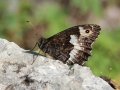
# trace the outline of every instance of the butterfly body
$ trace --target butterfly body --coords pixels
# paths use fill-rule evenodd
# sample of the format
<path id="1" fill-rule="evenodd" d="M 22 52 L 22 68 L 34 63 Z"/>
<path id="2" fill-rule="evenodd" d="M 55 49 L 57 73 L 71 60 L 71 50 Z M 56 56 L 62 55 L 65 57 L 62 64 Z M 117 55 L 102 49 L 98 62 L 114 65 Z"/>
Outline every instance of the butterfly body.
<path id="1" fill-rule="evenodd" d="M 95 40 L 98 36 L 99 35 L 100 27 L 97 25 L 91 24 L 87 24 L 85 25 L 80 25 L 69 28 L 64 31 L 61 32 L 47 39 L 43 38 L 40 38 L 39 42 L 38 43 L 38 47 L 45 53 L 47 53 L 55 59 L 62 61 L 64 63 L 71 64 L 69 65 L 76 63 L 82 65 L 83 65 L 85 61 L 87 61 L 88 58 L 91 54 L 92 47 L 91 45 Z"/>

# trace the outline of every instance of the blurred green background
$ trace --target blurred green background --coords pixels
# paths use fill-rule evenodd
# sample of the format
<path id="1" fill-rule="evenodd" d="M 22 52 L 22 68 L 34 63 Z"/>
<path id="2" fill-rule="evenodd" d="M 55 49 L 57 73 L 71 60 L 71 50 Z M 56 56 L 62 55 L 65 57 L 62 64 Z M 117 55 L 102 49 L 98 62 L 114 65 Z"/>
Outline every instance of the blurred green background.
<path id="1" fill-rule="evenodd" d="M 5 38 L 16 43 L 20 46 L 26 49 L 30 49 L 34 46 L 36 41 L 42 36 L 49 37 L 65 29 L 75 25 L 82 24 L 88 24 L 86 23 L 96 24 L 100 25 L 102 29 L 101 33 L 99 37 L 96 41 L 93 47 L 92 57 L 90 57 L 88 63 L 87 61 L 87 66 L 88 66 L 92 69 L 93 73 L 99 76 L 103 75 L 117 80 L 119 83 L 120 81 L 120 0 L 0 0 L 0 36 L 1 38 Z"/>

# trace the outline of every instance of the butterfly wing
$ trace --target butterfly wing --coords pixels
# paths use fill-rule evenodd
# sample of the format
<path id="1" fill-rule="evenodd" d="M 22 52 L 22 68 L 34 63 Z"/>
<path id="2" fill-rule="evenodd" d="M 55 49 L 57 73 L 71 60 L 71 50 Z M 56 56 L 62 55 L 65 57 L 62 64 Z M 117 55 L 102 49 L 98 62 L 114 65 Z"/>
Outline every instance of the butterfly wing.
<path id="1" fill-rule="evenodd" d="M 81 25 L 75 26 L 65 30 L 66 31 L 63 31 L 47 39 L 42 39 L 42 42 L 44 43 L 39 43 L 38 45 L 40 49 L 44 51 L 46 53 L 47 53 L 54 58 L 58 60 L 60 60 L 65 63 L 70 64 L 78 63 L 78 64 L 82 65 L 84 61 L 85 61 L 89 58 L 87 57 L 90 56 L 90 52 L 92 48 L 91 49 L 91 45 L 94 41 L 98 35 L 99 33 L 95 34 L 97 33 L 95 32 L 99 32 L 100 28 L 96 25 L 93 25 L 89 24 L 87 25 Z M 90 33 L 86 33 L 86 29 L 88 32 Z M 41 42 L 41 38 L 40 41 L 38 42 Z M 97 31 L 96 29 L 97 29 L 99 30 Z M 96 28 L 94 27 L 98 27 Z M 95 33 L 93 33 L 94 31 Z"/>
<path id="2" fill-rule="evenodd" d="M 72 34 L 79 35 L 79 32 L 77 26 L 74 26 L 74 27 L 67 29 L 66 30 L 59 33 L 47 39 L 46 38 L 47 42 L 42 45 L 42 47 L 40 47 L 41 43 L 38 45 L 42 51 L 43 50 L 46 54 L 47 53 L 54 58 L 58 60 L 60 60 L 65 63 L 68 59 L 70 56 L 69 54 L 72 49 L 73 49 L 73 45 L 69 42 L 70 40 L 70 35 Z"/>
<path id="3" fill-rule="evenodd" d="M 87 24 L 89 25 L 84 25 L 78 26 L 80 35 L 78 36 L 74 35 L 70 35 L 71 37 L 70 43 L 73 45 L 74 45 L 74 47 L 70 53 L 70 57 L 67 61 L 68 64 L 75 63 L 79 63 L 77 64 L 83 65 L 85 61 L 87 61 L 89 56 L 91 56 L 92 45 L 97 37 L 98 37 L 99 34 L 101 29 L 100 30 L 100 26 L 92 24 Z"/>

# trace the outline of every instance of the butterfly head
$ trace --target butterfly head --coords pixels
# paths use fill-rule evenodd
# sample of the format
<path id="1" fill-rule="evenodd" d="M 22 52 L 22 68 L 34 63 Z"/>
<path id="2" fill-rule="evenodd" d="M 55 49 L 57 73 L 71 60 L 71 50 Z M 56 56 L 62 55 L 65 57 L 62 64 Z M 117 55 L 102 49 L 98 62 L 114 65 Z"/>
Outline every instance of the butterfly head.
<path id="1" fill-rule="evenodd" d="M 46 39 L 42 37 L 41 37 L 38 42 L 38 45 L 41 50 L 47 42 L 47 39 Z"/>
<path id="2" fill-rule="evenodd" d="M 77 28 L 79 28 L 80 36 L 83 38 L 91 38 L 95 40 L 98 36 L 100 32 L 101 29 L 99 28 L 101 27 L 95 24 L 85 24 L 87 25 L 82 25 Z"/>

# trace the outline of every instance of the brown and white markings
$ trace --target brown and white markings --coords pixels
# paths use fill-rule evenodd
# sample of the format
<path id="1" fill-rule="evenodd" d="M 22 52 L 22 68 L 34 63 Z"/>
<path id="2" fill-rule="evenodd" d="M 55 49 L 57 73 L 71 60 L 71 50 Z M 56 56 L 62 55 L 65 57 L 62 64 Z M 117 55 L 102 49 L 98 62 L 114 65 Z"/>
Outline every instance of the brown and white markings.
<path id="1" fill-rule="evenodd" d="M 40 38 L 38 42 L 38 46 L 43 52 L 48 54 L 54 58 L 55 59 L 62 61 L 63 63 L 67 63 L 67 64 L 71 65 L 75 63 L 80 64 L 78 65 L 83 65 L 85 61 L 87 61 L 89 56 L 91 56 L 92 44 L 98 36 L 100 32 L 100 26 L 99 26 L 95 24 L 86 24 L 84 25 L 80 25 L 69 28 L 64 31 L 61 32 L 47 39 L 43 38 Z"/>

